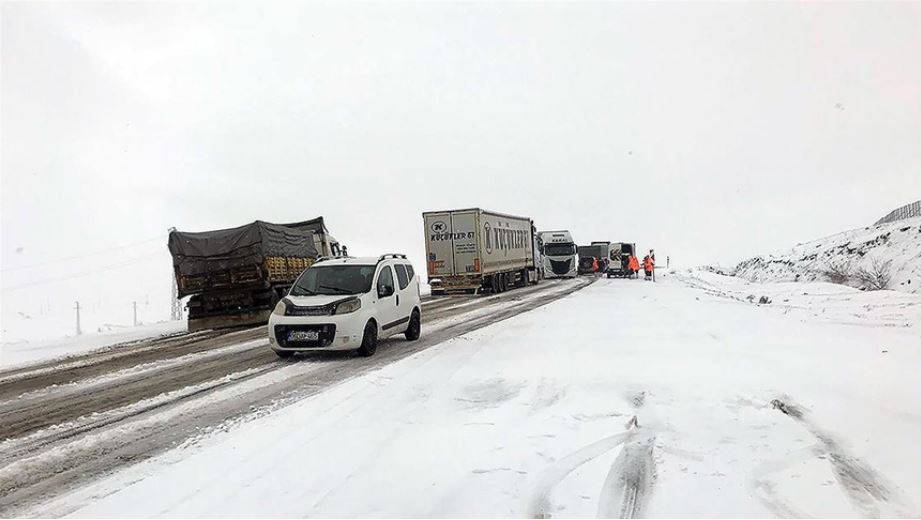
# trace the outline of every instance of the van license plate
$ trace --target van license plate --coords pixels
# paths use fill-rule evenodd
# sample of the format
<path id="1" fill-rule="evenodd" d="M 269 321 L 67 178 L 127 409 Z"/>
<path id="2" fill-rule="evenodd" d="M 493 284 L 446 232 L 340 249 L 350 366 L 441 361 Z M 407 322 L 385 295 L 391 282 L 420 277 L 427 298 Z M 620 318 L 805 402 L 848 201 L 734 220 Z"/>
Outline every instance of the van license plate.
<path id="1" fill-rule="evenodd" d="M 317 341 L 319 338 L 319 332 L 314 330 L 300 331 L 302 330 L 293 330 L 288 332 L 288 341 Z"/>

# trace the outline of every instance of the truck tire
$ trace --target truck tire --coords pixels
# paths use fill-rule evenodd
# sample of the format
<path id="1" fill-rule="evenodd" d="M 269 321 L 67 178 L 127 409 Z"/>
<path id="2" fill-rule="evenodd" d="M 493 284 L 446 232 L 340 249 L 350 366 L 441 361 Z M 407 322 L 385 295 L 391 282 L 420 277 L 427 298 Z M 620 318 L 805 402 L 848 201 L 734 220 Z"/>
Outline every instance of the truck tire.
<path id="1" fill-rule="evenodd" d="M 490 284 L 492 294 L 497 294 L 501 291 L 499 279 L 498 275 L 491 275 L 490 278 Z"/>
<path id="2" fill-rule="evenodd" d="M 421 320 L 420 315 L 418 311 L 414 310 L 411 315 L 410 319 L 409 324 L 405 333 L 405 336 L 408 341 L 413 341 L 418 340 L 421 335 Z"/>
<path id="3" fill-rule="evenodd" d="M 357 350 L 358 354 L 363 357 L 367 357 L 371 356 L 376 352 L 378 336 L 377 329 L 377 324 L 371 319 L 366 325 L 364 331 L 361 345 Z"/>
<path id="4" fill-rule="evenodd" d="M 501 293 L 506 291 L 508 287 L 507 274 L 508 273 L 502 273 L 498 276 L 499 292 Z"/>

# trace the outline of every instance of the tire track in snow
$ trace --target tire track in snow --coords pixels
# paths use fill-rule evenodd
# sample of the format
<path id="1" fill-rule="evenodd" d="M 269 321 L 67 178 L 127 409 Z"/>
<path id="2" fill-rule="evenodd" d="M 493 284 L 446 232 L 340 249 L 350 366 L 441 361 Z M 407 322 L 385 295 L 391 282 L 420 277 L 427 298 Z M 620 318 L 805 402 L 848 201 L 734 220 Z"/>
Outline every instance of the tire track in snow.
<path id="1" fill-rule="evenodd" d="M 656 436 L 636 426 L 631 432 L 631 436 L 625 441 L 624 446 L 612 465 L 601 490 L 597 518 L 636 518 L 642 515 L 655 479 L 655 464 L 653 453 Z"/>
<path id="2" fill-rule="evenodd" d="M 532 518 L 552 518 L 552 504 L 550 497 L 554 488 L 573 471 L 588 462 L 608 452 L 627 441 L 635 433 L 636 423 L 635 415 L 626 425 L 627 430 L 604 438 L 586 446 L 569 455 L 560 459 L 550 466 L 540 477 L 528 509 L 528 516 Z"/>
<path id="3" fill-rule="evenodd" d="M 838 485 L 861 516 L 874 518 L 900 516 L 917 517 L 918 511 L 912 511 L 908 501 L 900 492 L 897 487 L 862 459 L 852 455 L 828 432 L 816 425 L 807 418 L 805 409 L 786 397 L 771 400 L 771 407 L 794 419 L 805 427 L 807 431 L 815 437 L 818 443 L 814 450 L 816 455 L 828 460 Z M 768 497 L 775 501 L 764 504 L 770 507 L 781 506 L 781 513 L 786 511 L 800 515 L 794 509 L 775 494 L 769 484 L 766 489 Z M 764 488 L 766 480 L 755 480 L 754 486 Z"/>

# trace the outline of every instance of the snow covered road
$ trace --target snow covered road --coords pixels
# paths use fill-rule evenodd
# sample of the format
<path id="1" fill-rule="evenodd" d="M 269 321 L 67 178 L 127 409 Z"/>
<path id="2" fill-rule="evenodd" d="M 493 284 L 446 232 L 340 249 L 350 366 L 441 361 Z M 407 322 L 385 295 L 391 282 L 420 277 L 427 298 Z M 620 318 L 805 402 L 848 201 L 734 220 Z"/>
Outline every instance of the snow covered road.
<path id="1" fill-rule="evenodd" d="M 549 282 L 494 296 L 458 296 L 427 300 L 423 304 L 424 338 L 412 343 L 399 338 L 383 341 L 376 356 L 368 359 L 356 358 L 345 353 L 318 353 L 281 361 L 269 350 L 264 329 L 204 332 L 156 338 L 67 358 L 0 372 L 0 516 L 11 516 L 36 502 L 47 499 L 89 480 L 148 458 L 211 431 L 219 431 L 317 393 L 330 386 L 381 367 L 443 341 L 537 307 L 586 286 L 590 279 Z"/>
<path id="2" fill-rule="evenodd" d="M 918 516 L 921 493 L 921 449 L 921 387 L 915 383 L 921 359 L 917 312 L 921 299 L 903 295 L 886 312 L 843 321 L 888 293 L 838 295 L 827 312 L 816 312 L 835 285 L 798 284 L 799 298 L 777 296 L 777 285 L 738 287 L 738 281 L 703 272 L 661 276 L 658 284 L 637 280 L 605 280 L 534 310 L 454 338 L 335 385 L 257 419 L 234 424 L 26 511 L 35 515 L 141 516 L 425 516 L 474 515 L 527 517 L 754 516 Z M 773 294 L 777 303 L 757 305 L 738 294 Z"/>

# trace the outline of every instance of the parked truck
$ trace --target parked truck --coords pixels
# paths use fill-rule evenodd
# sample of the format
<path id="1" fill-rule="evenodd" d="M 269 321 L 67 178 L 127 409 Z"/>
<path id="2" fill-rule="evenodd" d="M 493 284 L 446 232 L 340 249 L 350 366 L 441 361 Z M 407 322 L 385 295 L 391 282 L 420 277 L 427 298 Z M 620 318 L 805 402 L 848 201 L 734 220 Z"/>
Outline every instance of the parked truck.
<path id="1" fill-rule="evenodd" d="M 628 264 L 630 255 L 636 255 L 636 247 L 634 243 L 611 243 L 608 256 L 609 261 L 606 273 L 608 278 L 615 277 L 624 277 L 629 275 Z"/>
<path id="2" fill-rule="evenodd" d="M 495 293 L 537 282 L 541 278 L 535 260 L 537 256 L 534 224 L 530 218 L 515 216 L 474 208 L 456 210 L 424 212 L 423 216 L 428 280 L 434 296 L 454 291 L 475 292 L 483 290 Z"/>
<path id="3" fill-rule="evenodd" d="M 545 231 L 540 233 L 543 250 L 544 274 L 546 278 L 568 278 L 575 277 L 578 273 L 578 260 L 577 249 L 570 232 L 565 230 L 559 231 Z"/>
<path id="4" fill-rule="evenodd" d="M 342 255 L 344 248 L 329 234 L 322 217 L 311 220 L 288 224 L 277 224 L 259 221 L 234 228 L 202 232 L 184 232 L 173 230 L 169 233 L 168 245 L 173 261 L 174 274 L 179 298 L 190 297 L 187 304 L 189 331 L 266 323 L 273 308 L 285 294 L 299 274 L 321 257 Z"/>
<path id="5" fill-rule="evenodd" d="M 590 246 L 577 246 L 578 258 L 578 274 L 588 274 L 596 272 L 605 273 L 607 269 L 610 243 L 606 241 L 593 241 Z M 598 269 L 593 268 L 596 260 L 598 264 Z"/>

